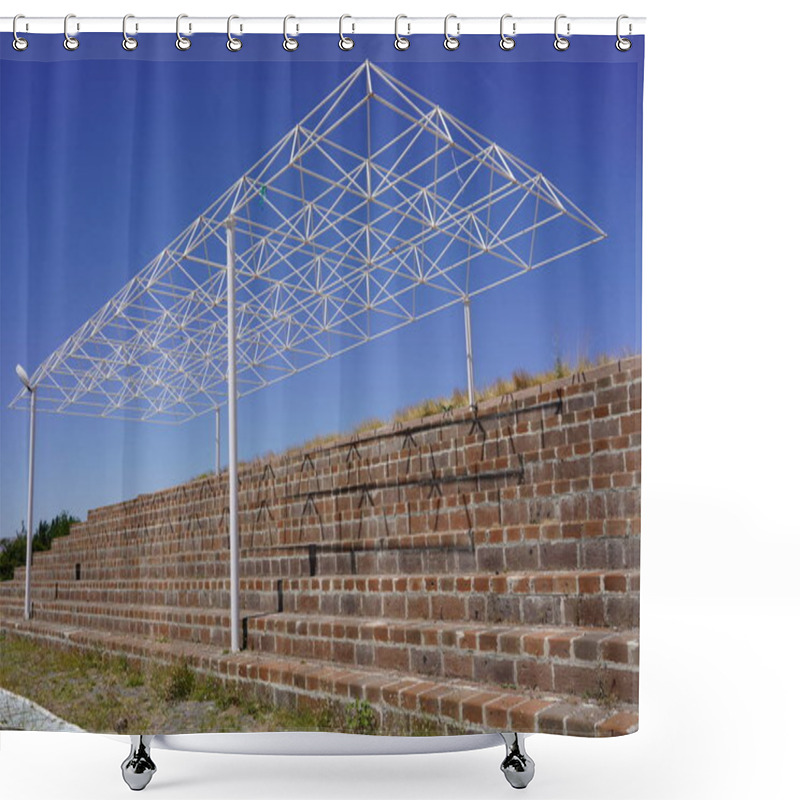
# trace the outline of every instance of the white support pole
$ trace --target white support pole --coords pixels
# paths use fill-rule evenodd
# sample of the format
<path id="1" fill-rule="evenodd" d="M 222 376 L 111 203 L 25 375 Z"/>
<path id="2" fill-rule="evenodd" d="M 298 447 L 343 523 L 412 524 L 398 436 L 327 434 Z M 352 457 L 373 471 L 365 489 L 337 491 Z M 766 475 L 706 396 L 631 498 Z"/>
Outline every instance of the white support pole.
<path id="1" fill-rule="evenodd" d="M 228 382 L 228 437 L 229 459 L 229 521 L 230 543 L 230 562 L 231 652 L 240 651 L 239 573 L 238 498 L 237 405 L 236 330 L 235 241 L 234 220 L 229 217 L 226 222 L 227 236 L 227 328 L 228 362 L 227 378 Z"/>
<path id="2" fill-rule="evenodd" d="M 468 387 L 468 396 L 470 408 L 476 409 L 474 382 L 472 340 L 470 306 L 470 299 L 467 295 L 463 300 L 464 306 L 465 332 L 466 344 L 467 375 Z"/>
<path id="3" fill-rule="evenodd" d="M 218 405 L 215 409 L 215 475 L 219 475 L 221 471 L 220 448 L 220 408 Z"/>
<path id="4" fill-rule="evenodd" d="M 34 466 L 35 442 L 36 396 L 35 387 L 29 387 L 30 397 L 29 459 L 28 484 L 27 526 L 26 555 L 25 591 L 24 606 L 24 619 L 28 621 L 31 617 L 31 583 L 32 561 L 33 519 Z"/>

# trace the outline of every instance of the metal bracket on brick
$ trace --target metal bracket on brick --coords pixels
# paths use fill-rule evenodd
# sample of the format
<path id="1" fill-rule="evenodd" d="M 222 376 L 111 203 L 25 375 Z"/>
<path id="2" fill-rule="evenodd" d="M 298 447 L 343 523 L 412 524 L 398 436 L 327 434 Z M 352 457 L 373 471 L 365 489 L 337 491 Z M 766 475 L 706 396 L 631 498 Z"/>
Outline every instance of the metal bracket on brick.
<path id="1" fill-rule="evenodd" d="M 261 478 L 262 483 L 270 480 L 274 481 L 276 477 L 274 470 L 270 462 L 266 462 Z"/>
<path id="2" fill-rule="evenodd" d="M 361 461 L 361 455 L 358 448 L 358 439 L 354 439 L 350 441 L 345 461 L 349 465 L 353 456 L 355 455 L 356 460 Z"/>
<path id="3" fill-rule="evenodd" d="M 417 444 L 412 433 L 410 431 L 406 431 L 403 440 L 401 444 L 401 450 L 416 448 Z"/>
<path id="4" fill-rule="evenodd" d="M 370 489 L 365 486 L 362 489 L 360 500 L 359 498 L 358 508 L 361 509 L 365 506 L 365 500 L 368 502 L 370 507 L 374 509 L 375 505 Z"/>
<path id="5" fill-rule="evenodd" d="M 484 438 L 486 438 L 487 434 L 480 417 L 478 416 L 476 412 L 473 416 L 471 423 L 470 429 L 468 435 L 473 435 L 478 429 Z"/>
<path id="6" fill-rule="evenodd" d="M 308 547 L 309 571 L 310 576 L 312 577 L 316 576 L 317 566 L 317 544 L 309 544 Z"/>

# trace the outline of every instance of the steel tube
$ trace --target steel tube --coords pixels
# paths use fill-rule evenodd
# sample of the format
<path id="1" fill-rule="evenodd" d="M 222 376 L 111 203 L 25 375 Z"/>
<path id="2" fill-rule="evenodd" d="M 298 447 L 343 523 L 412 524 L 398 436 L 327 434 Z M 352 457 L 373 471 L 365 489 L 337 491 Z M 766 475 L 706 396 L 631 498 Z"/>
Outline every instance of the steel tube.
<path id="1" fill-rule="evenodd" d="M 220 446 L 220 409 L 218 406 L 215 410 L 215 474 L 219 475 L 221 471 Z"/>
<path id="2" fill-rule="evenodd" d="M 474 381 L 472 339 L 471 322 L 470 301 L 469 296 L 463 300 L 464 306 L 465 332 L 466 346 L 467 375 L 469 404 L 472 409 L 476 408 Z"/>
<path id="3" fill-rule="evenodd" d="M 230 219 L 226 222 L 227 262 L 227 328 L 228 362 L 227 378 L 228 388 L 228 439 L 229 461 L 229 521 L 230 543 L 230 596 L 231 616 L 230 647 L 232 653 L 240 650 L 239 572 L 238 497 L 237 398 L 236 331 L 235 240 L 234 221 Z"/>
<path id="4" fill-rule="evenodd" d="M 30 393 L 30 411 L 28 489 L 26 553 L 25 593 L 24 604 L 24 619 L 29 620 L 31 616 L 31 583 L 32 561 L 33 519 L 34 468 L 35 440 L 36 401 L 36 391 L 34 387 L 29 389 Z"/>

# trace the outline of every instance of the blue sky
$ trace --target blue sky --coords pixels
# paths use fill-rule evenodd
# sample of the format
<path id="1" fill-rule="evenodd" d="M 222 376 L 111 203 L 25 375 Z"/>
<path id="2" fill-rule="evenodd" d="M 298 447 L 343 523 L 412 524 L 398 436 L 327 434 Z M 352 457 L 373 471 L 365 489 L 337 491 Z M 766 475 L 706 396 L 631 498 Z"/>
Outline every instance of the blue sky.
<path id="1" fill-rule="evenodd" d="M 13 365 L 21 361 L 30 372 L 366 57 L 540 171 L 608 233 L 608 239 L 477 298 L 472 305 L 476 381 L 480 386 L 517 368 L 549 369 L 555 358 L 641 350 L 641 106 L 643 41 L 626 54 L 616 52 L 612 37 L 579 37 L 565 54 L 554 51 L 551 37 L 526 38 L 510 54 L 500 50 L 495 37 L 469 37 L 454 54 L 444 50 L 439 37 L 416 37 L 409 51 L 397 53 L 390 37 L 358 37 L 355 49 L 343 55 L 331 37 L 305 36 L 297 53 L 285 54 L 275 36 L 247 40 L 241 53 L 228 53 L 222 36 L 196 36 L 190 52 L 178 53 L 172 36 L 147 36 L 135 53 L 124 52 L 116 35 L 90 35 L 75 53 L 64 52 L 59 36 L 32 36 L 28 52 L 17 55 L 4 36 L 0 46 L 0 443 L 0 537 L 12 535 L 26 511 L 27 414 L 7 408 L 18 387 Z M 240 401 L 240 458 L 245 459 L 330 431 L 346 430 L 366 417 L 387 417 L 400 406 L 465 385 L 462 311 L 459 305 Z M 85 517 L 86 509 L 180 482 L 213 467 L 213 415 L 176 427 L 42 414 L 38 415 L 35 518 L 48 518 L 64 508 Z"/>

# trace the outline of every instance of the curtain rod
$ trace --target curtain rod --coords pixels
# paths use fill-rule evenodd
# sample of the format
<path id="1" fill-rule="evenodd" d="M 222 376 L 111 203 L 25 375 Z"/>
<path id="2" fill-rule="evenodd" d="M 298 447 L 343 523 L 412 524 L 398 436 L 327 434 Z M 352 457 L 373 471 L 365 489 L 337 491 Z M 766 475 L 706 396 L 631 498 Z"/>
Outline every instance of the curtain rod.
<path id="1" fill-rule="evenodd" d="M 617 31 L 617 17 L 574 17 L 559 15 L 559 30 L 562 35 L 615 35 Z M 396 17 L 365 17 L 344 15 L 341 30 L 347 34 L 395 34 Z M 292 16 L 287 26 L 291 36 L 308 33 L 338 34 L 340 30 L 340 17 Z M 500 17 L 459 17 L 451 16 L 448 28 L 453 35 L 498 34 L 500 29 Z M 259 17 L 241 16 L 234 19 L 231 30 L 237 34 L 284 34 L 284 17 Z M 69 34 L 112 32 L 122 32 L 122 17 L 84 17 L 76 15 L 69 18 Z M 555 17 L 521 17 L 508 16 L 504 25 L 506 33 L 514 36 L 554 32 Z M 399 32 L 403 36 L 418 34 L 444 34 L 445 24 L 444 17 L 401 16 L 397 23 Z M 176 32 L 176 17 L 131 17 L 125 26 L 129 35 Z M 64 33 L 65 21 L 63 17 L 22 17 L 17 20 L 17 34 L 33 34 Z M 182 34 L 203 33 L 227 33 L 228 17 L 202 17 L 187 15 L 182 17 L 180 25 Z M 622 35 L 644 34 L 645 17 L 628 17 L 623 20 Z M 12 32 L 13 17 L 0 17 L 0 32 Z"/>

